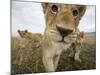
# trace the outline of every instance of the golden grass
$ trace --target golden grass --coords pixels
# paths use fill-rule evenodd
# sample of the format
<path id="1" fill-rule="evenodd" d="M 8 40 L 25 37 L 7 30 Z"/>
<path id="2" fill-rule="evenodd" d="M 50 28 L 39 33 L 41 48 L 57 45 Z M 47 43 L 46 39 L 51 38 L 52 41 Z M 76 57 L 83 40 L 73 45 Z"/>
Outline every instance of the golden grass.
<path id="1" fill-rule="evenodd" d="M 29 41 L 18 37 L 12 37 L 11 40 L 11 72 L 13 75 L 18 74 L 36 73 L 38 73 L 45 72 L 45 71 L 42 61 L 41 57 L 42 57 L 41 53 L 41 49 L 40 48 L 36 48 L 32 45 L 34 44 L 29 43 Z M 80 70 L 95 69 L 96 67 L 96 58 L 95 54 L 96 56 L 95 52 L 96 54 L 95 46 L 96 48 L 95 40 L 95 36 L 85 36 L 84 44 L 83 45 L 81 49 L 81 53 L 80 56 L 82 60 L 82 63 L 80 63 L 73 61 L 73 59 L 68 57 L 68 52 L 63 52 L 61 56 L 57 70 L 58 71 L 67 71 Z"/>
<path id="2" fill-rule="evenodd" d="M 84 43 L 93 44 L 97 43 L 96 42 L 96 36 L 94 35 L 95 36 L 91 35 L 85 35 Z"/>

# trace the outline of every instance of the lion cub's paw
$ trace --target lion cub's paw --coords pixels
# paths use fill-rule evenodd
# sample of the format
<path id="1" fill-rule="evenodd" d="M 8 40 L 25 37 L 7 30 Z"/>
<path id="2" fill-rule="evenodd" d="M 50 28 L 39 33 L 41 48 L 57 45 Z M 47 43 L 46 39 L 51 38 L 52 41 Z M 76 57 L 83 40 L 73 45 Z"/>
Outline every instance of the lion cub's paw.
<path id="1" fill-rule="evenodd" d="M 75 57 L 74 60 L 80 63 L 83 61 L 79 58 Z"/>

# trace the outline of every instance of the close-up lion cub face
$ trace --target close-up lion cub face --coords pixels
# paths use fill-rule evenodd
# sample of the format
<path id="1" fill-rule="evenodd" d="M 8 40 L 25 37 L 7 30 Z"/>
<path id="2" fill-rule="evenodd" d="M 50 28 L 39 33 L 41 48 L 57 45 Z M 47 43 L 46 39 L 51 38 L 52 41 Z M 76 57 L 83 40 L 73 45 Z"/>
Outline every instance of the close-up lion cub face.
<path id="1" fill-rule="evenodd" d="M 55 40 L 56 41 L 63 41 L 61 40 L 68 42 L 67 41 L 63 39 L 65 39 L 65 37 L 67 37 L 66 39 L 70 40 L 68 39 L 71 37 L 69 37 L 77 28 L 79 24 L 80 19 L 81 19 L 85 12 L 86 8 L 84 5 L 78 5 L 64 4 L 58 4 L 52 3 L 54 4 L 50 3 L 44 3 L 42 4 L 45 17 L 46 27 L 45 33 L 49 35 L 51 35 L 51 39 Z"/>

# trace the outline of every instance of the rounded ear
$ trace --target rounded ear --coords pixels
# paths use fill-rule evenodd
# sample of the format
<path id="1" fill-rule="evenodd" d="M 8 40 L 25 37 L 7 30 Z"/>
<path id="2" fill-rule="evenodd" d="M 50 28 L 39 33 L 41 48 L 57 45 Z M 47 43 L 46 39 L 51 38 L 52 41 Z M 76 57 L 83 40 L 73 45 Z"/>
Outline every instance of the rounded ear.
<path id="1" fill-rule="evenodd" d="M 20 32 L 20 30 L 17 31 Z"/>
<path id="2" fill-rule="evenodd" d="M 46 9 L 48 5 L 48 3 L 43 3 L 41 4 L 43 8 L 43 11 L 45 14 L 46 10 Z"/>
<path id="3" fill-rule="evenodd" d="M 79 19 L 83 18 L 82 17 L 85 13 L 86 9 L 86 5 L 77 5 L 79 12 Z"/>
<path id="4" fill-rule="evenodd" d="M 84 37 L 84 32 L 81 32 L 80 35 L 83 39 Z"/>
<path id="5" fill-rule="evenodd" d="M 28 32 L 26 29 L 25 32 Z"/>

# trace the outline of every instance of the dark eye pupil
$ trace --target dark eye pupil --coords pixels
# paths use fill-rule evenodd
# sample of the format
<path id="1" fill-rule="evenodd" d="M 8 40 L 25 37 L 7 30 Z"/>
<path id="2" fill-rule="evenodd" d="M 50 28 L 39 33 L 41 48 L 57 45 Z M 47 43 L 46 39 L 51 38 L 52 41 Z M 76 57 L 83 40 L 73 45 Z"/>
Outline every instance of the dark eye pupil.
<path id="1" fill-rule="evenodd" d="M 72 14 L 73 12 L 73 16 L 77 16 L 78 14 L 78 10 L 73 10 Z"/>
<path id="2" fill-rule="evenodd" d="M 54 4 L 51 8 L 53 12 L 58 12 L 58 7 L 55 5 Z"/>

